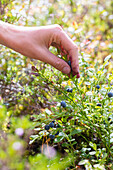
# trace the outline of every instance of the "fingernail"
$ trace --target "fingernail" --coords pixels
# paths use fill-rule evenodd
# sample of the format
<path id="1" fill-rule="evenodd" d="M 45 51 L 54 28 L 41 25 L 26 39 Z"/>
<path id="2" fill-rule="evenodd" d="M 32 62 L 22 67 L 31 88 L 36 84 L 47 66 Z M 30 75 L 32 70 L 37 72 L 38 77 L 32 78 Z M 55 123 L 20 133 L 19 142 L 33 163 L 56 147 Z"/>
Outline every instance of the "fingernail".
<path id="1" fill-rule="evenodd" d="M 78 78 L 80 78 L 80 74 L 78 72 L 77 77 Z"/>
<path id="2" fill-rule="evenodd" d="M 80 72 L 77 72 L 73 71 L 73 76 L 80 74 L 78 73 Z"/>
<path id="3" fill-rule="evenodd" d="M 78 79 L 80 76 L 79 72 L 73 72 L 73 76 L 75 76 L 76 75 Z"/>
<path id="4" fill-rule="evenodd" d="M 64 67 L 62 71 L 64 74 L 69 74 L 70 72 L 70 68 L 68 67 Z"/>

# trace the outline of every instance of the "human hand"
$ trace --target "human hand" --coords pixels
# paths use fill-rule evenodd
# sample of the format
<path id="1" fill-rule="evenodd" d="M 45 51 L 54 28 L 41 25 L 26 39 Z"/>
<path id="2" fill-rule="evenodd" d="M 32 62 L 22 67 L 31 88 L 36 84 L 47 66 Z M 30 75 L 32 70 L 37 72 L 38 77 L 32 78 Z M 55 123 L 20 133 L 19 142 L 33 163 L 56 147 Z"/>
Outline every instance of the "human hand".
<path id="1" fill-rule="evenodd" d="M 60 49 L 61 53 L 61 55 L 67 55 L 67 59 L 71 61 L 71 63 L 73 75 L 74 76 L 76 75 L 78 79 L 80 77 L 79 72 L 78 52 L 78 48 L 77 47 L 74 43 L 67 35 L 59 25 L 42 26 L 38 27 L 24 27 L 7 24 L 8 28 L 7 34 L 8 33 L 9 33 L 7 36 L 7 41 L 6 46 L 7 46 L 24 55 L 28 57 L 37 59 L 44 62 L 48 63 L 60 71 L 61 71 L 69 76 L 71 71 L 70 66 L 63 60 L 59 58 L 50 52 L 49 49 L 50 46 L 53 46 Z"/>

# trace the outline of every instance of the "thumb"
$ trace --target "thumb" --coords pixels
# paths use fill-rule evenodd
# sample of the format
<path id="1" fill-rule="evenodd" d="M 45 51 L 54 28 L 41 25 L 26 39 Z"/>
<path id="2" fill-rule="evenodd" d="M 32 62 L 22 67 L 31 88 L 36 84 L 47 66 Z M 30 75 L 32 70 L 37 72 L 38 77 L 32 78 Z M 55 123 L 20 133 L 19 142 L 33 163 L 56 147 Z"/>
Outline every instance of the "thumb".
<path id="1" fill-rule="evenodd" d="M 45 54 L 46 58 L 45 61 L 46 59 L 45 63 L 46 62 L 54 67 L 60 71 L 65 74 L 69 74 L 71 71 L 70 66 L 63 60 L 59 58 L 53 54 L 48 50 L 47 49 L 46 56 Z"/>

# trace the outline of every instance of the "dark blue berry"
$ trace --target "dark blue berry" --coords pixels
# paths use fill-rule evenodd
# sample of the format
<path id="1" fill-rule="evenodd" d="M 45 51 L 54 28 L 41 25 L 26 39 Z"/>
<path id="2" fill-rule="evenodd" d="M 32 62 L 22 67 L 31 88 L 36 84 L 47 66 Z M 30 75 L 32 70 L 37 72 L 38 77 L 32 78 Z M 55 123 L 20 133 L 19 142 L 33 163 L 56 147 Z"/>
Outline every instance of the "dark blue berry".
<path id="1" fill-rule="evenodd" d="M 65 108 L 66 106 L 66 105 L 65 101 L 61 101 L 61 106 Z"/>
<path id="2" fill-rule="evenodd" d="M 55 120 L 51 121 L 54 123 L 55 123 Z"/>
<path id="3" fill-rule="evenodd" d="M 55 135 L 50 134 L 49 137 L 50 139 L 54 139 L 55 137 Z"/>
<path id="4" fill-rule="evenodd" d="M 52 121 L 49 125 L 49 127 L 53 128 L 54 127 L 54 123 Z"/>
<path id="5" fill-rule="evenodd" d="M 71 61 L 69 61 L 67 62 L 71 69 L 72 72 L 72 70 Z"/>
<path id="6" fill-rule="evenodd" d="M 72 93 L 73 89 L 71 87 L 69 91 L 70 92 Z"/>
<path id="7" fill-rule="evenodd" d="M 59 131 L 56 132 L 58 133 L 54 134 L 57 136 L 59 133 Z"/>
<path id="8" fill-rule="evenodd" d="M 68 64 L 71 68 L 71 61 L 68 61 Z"/>
<path id="9" fill-rule="evenodd" d="M 109 121 L 112 119 L 109 117 L 108 120 Z"/>
<path id="10" fill-rule="evenodd" d="M 97 106 L 102 106 L 101 103 L 97 103 Z"/>
<path id="11" fill-rule="evenodd" d="M 74 90 L 71 88 L 67 88 L 66 91 L 68 92 L 72 92 Z"/>
<path id="12" fill-rule="evenodd" d="M 49 125 L 46 125 L 45 128 L 45 130 L 49 130 L 50 126 L 49 128 Z"/>
<path id="13" fill-rule="evenodd" d="M 113 93 L 112 92 L 108 92 L 108 97 L 113 97 Z"/>
<path id="14" fill-rule="evenodd" d="M 68 93 L 70 91 L 68 87 L 66 90 Z"/>
<path id="15" fill-rule="evenodd" d="M 74 125 L 77 125 L 77 120 L 75 120 Z"/>
<path id="16" fill-rule="evenodd" d="M 96 88 L 99 89 L 100 89 L 100 85 L 96 85 Z"/>

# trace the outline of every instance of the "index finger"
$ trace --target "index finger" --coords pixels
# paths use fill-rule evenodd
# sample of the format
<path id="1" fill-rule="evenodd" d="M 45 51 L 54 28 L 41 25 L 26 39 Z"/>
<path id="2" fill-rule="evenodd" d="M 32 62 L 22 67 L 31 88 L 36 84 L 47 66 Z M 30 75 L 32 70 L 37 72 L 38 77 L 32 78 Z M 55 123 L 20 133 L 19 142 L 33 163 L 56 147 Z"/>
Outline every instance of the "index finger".
<path id="1" fill-rule="evenodd" d="M 60 45 L 62 49 L 63 49 L 67 52 L 68 56 L 68 60 L 72 61 L 71 62 L 72 69 L 74 77 L 76 74 L 78 79 L 80 77 L 79 72 L 79 66 L 78 53 L 78 49 L 77 45 L 74 44 L 74 43 L 65 32 L 61 29 L 57 30 L 59 31 L 56 31 L 55 39 L 54 40 L 56 41 L 53 41 Z"/>

